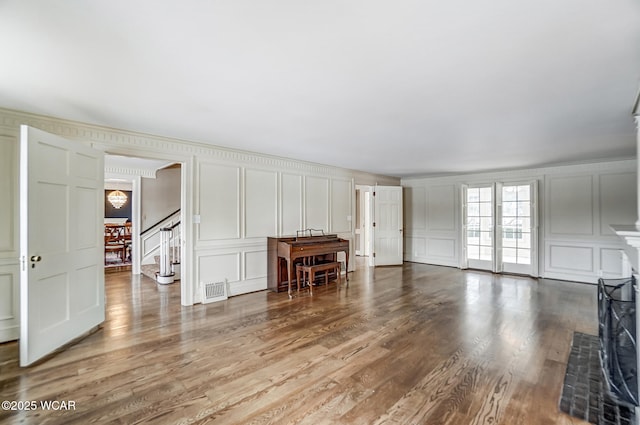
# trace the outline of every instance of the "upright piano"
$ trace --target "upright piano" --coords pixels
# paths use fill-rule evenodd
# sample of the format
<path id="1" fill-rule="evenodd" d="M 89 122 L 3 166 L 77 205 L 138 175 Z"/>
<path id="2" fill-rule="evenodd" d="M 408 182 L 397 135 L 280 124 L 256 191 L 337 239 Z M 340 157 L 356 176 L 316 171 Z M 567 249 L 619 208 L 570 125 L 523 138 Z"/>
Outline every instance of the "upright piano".
<path id="1" fill-rule="evenodd" d="M 334 234 L 327 235 L 313 236 L 268 238 L 268 288 L 276 292 L 287 291 L 291 294 L 291 286 L 295 283 L 296 275 L 295 268 L 296 264 L 301 264 L 304 257 L 313 257 L 317 262 L 328 261 L 337 261 L 337 252 L 345 252 L 346 270 L 348 270 L 349 256 L 349 241 L 341 238 Z"/>

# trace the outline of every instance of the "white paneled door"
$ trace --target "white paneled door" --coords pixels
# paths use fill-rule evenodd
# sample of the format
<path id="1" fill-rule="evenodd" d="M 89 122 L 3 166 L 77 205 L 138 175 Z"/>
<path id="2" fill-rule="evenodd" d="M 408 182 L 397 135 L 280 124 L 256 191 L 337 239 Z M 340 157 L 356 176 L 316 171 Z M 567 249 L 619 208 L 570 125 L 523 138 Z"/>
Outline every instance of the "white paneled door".
<path id="1" fill-rule="evenodd" d="M 402 187 L 396 186 L 376 186 L 374 192 L 374 222 L 373 226 L 374 238 L 374 264 L 377 266 L 390 265 L 400 265 L 403 261 L 403 208 Z"/>
<path id="2" fill-rule="evenodd" d="M 467 267 L 492 271 L 525 274 L 537 276 L 537 182 L 529 182 L 518 184 L 499 183 L 475 187 L 463 186 L 463 268 Z"/>
<path id="3" fill-rule="evenodd" d="M 21 265 L 20 288 L 20 366 L 27 366 L 87 332 L 105 320 L 104 272 L 103 261 L 104 243 L 102 227 L 104 211 L 103 154 L 91 148 L 27 126 L 22 126 L 20 152 L 20 245 Z"/>

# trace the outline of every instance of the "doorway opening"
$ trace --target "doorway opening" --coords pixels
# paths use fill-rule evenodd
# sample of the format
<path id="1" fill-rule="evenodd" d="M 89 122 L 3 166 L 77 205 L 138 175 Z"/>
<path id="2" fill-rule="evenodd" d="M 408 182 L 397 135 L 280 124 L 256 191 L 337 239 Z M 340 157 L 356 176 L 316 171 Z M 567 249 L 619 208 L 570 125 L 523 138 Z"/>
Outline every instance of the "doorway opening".
<path id="1" fill-rule="evenodd" d="M 355 197 L 356 201 L 355 240 L 355 256 L 370 257 L 372 250 L 371 241 L 372 205 L 373 186 L 356 185 L 356 192 Z"/>
<path id="2" fill-rule="evenodd" d="M 182 277 L 182 265 L 185 255 L 183 247 L 183 193 L 184 183 L 182 163 L 166 160 L 106 154 L 105 162 L 105 270 L 128 271 L 134 275 L 145 275 L 160 285 L 179 283 Z M 125 195 L 130 194 L 129 209 L 124 204 L 115 215 L 110 211 L 108 195 L 115 187 L 129 188 L 130 192 L 120 189 Z M 114 229 L 123 237 L 115 249 L 109 246 L 107 240 L 110 234 L 114 233 Z M 181 303 L 185 304 L 184 291 Z M 115 255 L 109 251 L 117 251 Z"/>

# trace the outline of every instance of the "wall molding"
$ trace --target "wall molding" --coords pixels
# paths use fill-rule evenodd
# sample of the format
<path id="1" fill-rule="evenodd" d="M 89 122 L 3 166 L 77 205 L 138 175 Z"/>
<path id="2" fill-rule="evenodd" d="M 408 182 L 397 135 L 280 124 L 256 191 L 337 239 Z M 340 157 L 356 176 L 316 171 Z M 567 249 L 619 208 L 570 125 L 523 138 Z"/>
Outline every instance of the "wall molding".
<path id="1" fill-rule="evenodd" d="M 620 158 L 576 164 L 570 164 L 544 167 L 489 171 L 485 172 L 442 176 L 415 176 L 401 178 L 402 186 L 412 186 L 426 183 L 435 185 L 439 183 L 462 183 L 471 182 L 475 183 L 486 182 L 490 182 L 504 179 L 508 181 L 512 180 L 523 179 L 541 178 L 546 175 L 567 174 L 567 173 L 576 174 L 580 173 L 589 174 L 595 174 L 603 172 L 637 171 L 637 160 L 634 158 Z"/>
<path id="2" fill-rule="evenodd" d="M 395 185 L 399 184 L 400 179 L 394 177 L 370 174 L 365 172 L 270 155 L 222 147 L 206 143 L 152 135 L 139 132 L 119 129 L 34 114 L 2 108 L 0 108 L 0 127 L 10 131 L 9 136 L 18 136 L 20 125 L 24 124 L 71 139 L 80 139 L 92 143 L 97 148 L 107 149 L 121 147 L 138 149 L 142 152 L 156 151 L 173 152 L 183 155 L 205 157 L 225 163 L 231 162 L 279 169 L 296 170 L 302 173 L 329 176 L 356 177 L 359 181 Z"/>

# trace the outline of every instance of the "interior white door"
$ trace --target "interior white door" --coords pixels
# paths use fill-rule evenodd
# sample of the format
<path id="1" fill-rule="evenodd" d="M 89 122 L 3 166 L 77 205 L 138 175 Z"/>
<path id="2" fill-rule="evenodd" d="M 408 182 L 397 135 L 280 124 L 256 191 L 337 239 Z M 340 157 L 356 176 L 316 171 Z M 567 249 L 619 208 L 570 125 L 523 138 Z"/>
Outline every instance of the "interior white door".
<path id="1" fill-rule="evenodd" d="M 21 264 L 20 291 L 20 366 L 27 366 L 85 333 L 105 320 L 105 307 L 103 251 L 104 239 L 102 226 L 104 211 L 103 153 L 85 146 L 27 126 L 22 126 L 20 152 L 20 242 Z"/>
<path id="2" fill-rule="evenodd" d="M 390 265 L 400 265 L 403 261 L 403 206 L 402 187 L 398 186 L 376 186 L 374 192 L 374 221 L 373 225 L 374 241 L 373 253 L 375 266 Z"/>

